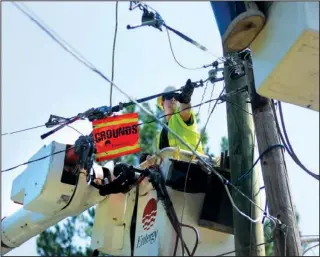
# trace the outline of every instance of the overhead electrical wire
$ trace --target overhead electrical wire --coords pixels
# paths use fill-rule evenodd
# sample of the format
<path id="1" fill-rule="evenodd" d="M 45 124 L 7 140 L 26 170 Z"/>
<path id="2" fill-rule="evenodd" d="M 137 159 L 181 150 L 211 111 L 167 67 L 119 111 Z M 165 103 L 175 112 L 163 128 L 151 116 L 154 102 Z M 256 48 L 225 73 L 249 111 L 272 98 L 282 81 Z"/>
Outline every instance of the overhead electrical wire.
<path id="1" fill-rule="evenodd" d="M 302 169 L 309 175 L 318 180 L 319 180 L 319 175 L 317 174 L 315 174 L 307 169 L 300 161 L 293 151 L 291 143 L 289 147 L 287 140 L 285 140 L 288 139 L 289 139 L 287 133 L 285 132 L 286 136 L 287 135 L 285 139 L 281 131 L 280 126 L 278 119 L 277 113 L 275 109 L 275 103 L 273 99 L 271 102 L 271 106 L 275 119 L 275 121 L 277 129 L 280 139 L 282 142 L 289 155 L 298 166 Z M 286 130 L 283 117 L 283 114 L 280 116 L 284 132 L 285 130 Z M 279 111 L 281 114 L 282 112 L 281 103 L 279 102 L 278 101 Z M 281 112 L 280 110 L 281 108 Z"/>
<path id="2" fill-rule="evenodd" d="M 315 178 L 318 180 L 319 180 L 319 175 L 314 173 L 309 170 L 304 166 L 296 155 L 293 149 L 288 136 L 286 129 L 284 118 L 283 116 L 282 105 L 280 101 L 278 101 L 279 111 L 280 115 L 280 119 L 282 126 L 284 135 L 286 140 L 287 146 L 290 151 L 288 150 L 289 154 L 298 166 L 300 166 L 306 173 Z"/>
<path id="3" fill-rule="evenodd" d="M 26 162 L 23 163 L 7 169 L 0 171 L 2 172 L 6 172 L 17 168 L 21 166 L 29 164 L 35 162 L 42 160 L 54 155 L 68 151 L 74 149 L 74 147 L 71 147 L 65 150 L 58 151 L 48 155 L 41 157 L 37 159 Z"/>
<path id="4" fill-rule="evenodd" d="M 48 34 L 51 39 L 52 39 L 61 46 L 64 50 L 68 52 L 75 58 L 80 62 L 89 68 L 93 70 L 96 69 L 94 65 L 90 62 L 80 53 L 78 51 L 62 38 L 51 28 L 46 25 L 43 20 L 42 20 L 31 10 L 23 3 L 21 2 L 20 1 L 18 5 L 17 2 L 11 2 L 14 6 L 35 23 L 45 32 Z"/>
<path id="5" fill-rule="evenodd" d="M 83 135 L 83 136 L 85 135 L 78 130 L 72 126 L 70 125 L 65 125 L 68 127 L 72 129 L 81 135 Z"/>
<path id="6" fill-rule="evenodd" d="M 118 27 L 118 2 L 120 1 L 116 1 L 115 8 L 115 24 L 114 39 L 113 43 L 112 58 L 112 69 L 111 80 L 114 81 L 114 75 L 115 57 L 115 53 L 116 43 Z M 110 106 L 112 106 L 112 91 L 113 87 L 112 83 L 110 83 Z"/>
<path id="7" fill-rule="evenodd" d="M 11 132 L 1 134 L 1 136 L 10 135 L 10 134 L 14 134 L 26 131 L 31 130 L 42 127 L 46 126 L 45 124 L 43 125 L 41 125 L 28 128 L 24 129 Z"/>
<path id="8" fill-rule="evenodd" d="M 201 98 L 200 104 L 203 102 L 204 98 L 208 85 L 209 81 L 206 81 L 205 87 Z M 198 110 L 197 115 L 201 114 L 200 113 L 201 107 L 203 105 L 200 105 Z M 214 87 L 214 86 L 215 85 L 211 86 Z"/>
<path id="9" fill-rule="evenodd" d="M 246 113 L 250 115 L 254 115 L 253 114 L 249 112 L 242 107 L 238 104 L 230 101 L 228 100 L 226 100 L 224 101 L 234 105 Z"/>
<path id="10" fill-rule="evenodd" d="M 178 61 L 174 53 L 171 40 L 169 32 L 167 28 L 166 29 L 166 30 L 168 38 L 170 49 L 173 57 L 175 61 L 178 65 L 184 69 L 189 70 L 198 70 L 204 68 L 202 67 L 190 68 L 183 65 Z"/>
<path id="11" fill-rule="evenodd" d="M 272 145 L 267 148 L 267 149 L 263 151 L 257 159 L 252 166 L 245 174 L 241 175 L 239 179 L 238 178 L 238 182 L 239 182 L 246 177 L 252 172 L 254 168 L 257 164 L 262 158 L 262 157 L 273 149 L 276 148 L 280 147 L 284 148 L 284 146 L 280 144 L 275 144 L 277 145 Z"/>
<path id="12" fill-rule="evenodd" d="M 310 250 L 312 250 L 314 248 L 319 247 L 320 244 L 315 244 L 317 245 L 314 245 L 310 247 L 305 250 L 304 251 L 302 255 L 303 256 Z"/>
<path id="13" fill-rule="evenodd" d="M 320 235 L 301 235 L 300 237 L 302 238 L 307 237 L 319 237 Z"/>
<path id="14" fill-rule="evenodd" d="M 258 244 L 254 246 L 250 246 L 252 245 L 245 247 L 241 248 L 241 250 L 242 250 L 250 248 L 255 248 L 260 246 L 265 245 L 272 242 L 273 240 L 274 239 L 270 239 L 266 241 L 266 242 Z M 237 253 L 238 252 L 237 250 L 233 250 L 233 251 L 226 252 L 221 254 L 215 255 L 212 256 L 221 256 L 228 255 L 233 253 Z"/>
<path id="15" fill-rule="evenodd" d="M 215 86 L 213 84 L 211 92 L 209 99 L 212 99 L 214 91 Z M 208 116 L 210 112 L 211 103 L 210 101 L 208 108 Z"/>

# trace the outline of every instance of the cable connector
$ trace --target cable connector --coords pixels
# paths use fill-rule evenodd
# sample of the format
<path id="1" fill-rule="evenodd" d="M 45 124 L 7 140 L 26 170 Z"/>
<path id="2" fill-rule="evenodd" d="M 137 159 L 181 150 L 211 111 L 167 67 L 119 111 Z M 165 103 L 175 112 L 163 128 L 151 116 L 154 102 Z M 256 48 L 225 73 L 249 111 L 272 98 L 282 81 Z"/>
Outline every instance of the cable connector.
<path id="1" fill-rule="evenodd" d="M 204 65 L 203 68 L 207 68 L 213 66 L 211 67 L 217 68 L 219 64 L 219 63 L 217 60 L 212 63 L 213 64 Z"/>
<path id="2" fill-rule="evenodd" d="M 45 126 L 48 128 L 50 128 L 60 124 L 65 123 L 68 119 L 66 118 L 54 115 L 50 115 L 48 122 L 45 123 Z"/>
<path id="3" fill-rule="evenodd" d="M 111 107 L 107 106 L 103 106 L 101 107 L 95 108 L 88 116 L 88 120 L 91 122 L 95 120 L 104 118 L 111 115 L 113 111 Z"/>
<path id="4" fill-rule="evenodd" d="M 214 68 L 208 71 L 209 78 L 208 79 L 213 85 L 216 81 L 217 83 L 217 74 L 219 71 L 223 71 L 223 68 L 218 68 L 217 66 L 215 67 L 214 65 Z"/>
<path id="5" fill-rule="evenodd" d="M 138 6 L 139 6 L 139 9 L 143 11 L 143 12 L 140 25 L 136 25 L 132 26 L 131 25 L 127 25 L 127 29 L 133 29 L 145 26 L 151 26 L 158 29 L 162 32 L 162 25 L 164 25 L 164 21 L 160 15 L 159 13 L 155 12 L 149 11 L 146 5 L 138 2 L 134 8 L 132 8 L 132 4 L 130 2 L 130 8 L 128 9 L 132 10 Z"/>

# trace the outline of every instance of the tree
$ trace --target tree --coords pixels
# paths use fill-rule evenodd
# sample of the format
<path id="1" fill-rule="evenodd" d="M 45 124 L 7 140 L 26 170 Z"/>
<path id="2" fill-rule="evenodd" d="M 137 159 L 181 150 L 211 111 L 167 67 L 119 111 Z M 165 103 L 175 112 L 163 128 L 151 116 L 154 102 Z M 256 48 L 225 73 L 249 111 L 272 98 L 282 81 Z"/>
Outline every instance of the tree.
<path id="1" fill-rule="evenodd" d="M 37 251 L 39 255 L 44 256 L 88 256 L 92 255 L 92 250 L 90 247 L 90 240 L 94 223 L 95 207 L 93 207 L 76 217 L 70 217 L 65 219 L 54 226 L 41 233 L 37 239 Z M 150 153 L 154 152 L 155 141 L 156 135 L 160 132 L 161 125 L 156 122 L 150 122 L 155 119 L 151 116 L 146 114 L 138 109 L 137 110 L 135 105 L 127 107 L 124 113 L 139 112 L 139 118 L 141 125 L 139 125 L 140 142 L 141 148 L 141 153 L 145 152 Z M 136 165 L 139 161 L 139 154 L 133 154 L 114 160 L 116 162 L 120 161 Z M 209 148 L 207 147 L 208 137 L 205 131 L 202 128 L 201 132 L 203 136 L 202 141 L 203 146 L 209 151 Z M 162 110 L 158 109 L 156 111 L 156 116 L 159 117 L 163 115 Z M 150 105 L 144 102 L 143 106 L 151 111 Z M 81 241 L 81 245 L 75 242 L 75 240 Z"/>
<path id="2" fill-rule="evenodd" d="M 229 145 L 228 138 L 224 136 L 221 138 L 220 146 L 221 150 L 221 152 L 229 151 Z"/>

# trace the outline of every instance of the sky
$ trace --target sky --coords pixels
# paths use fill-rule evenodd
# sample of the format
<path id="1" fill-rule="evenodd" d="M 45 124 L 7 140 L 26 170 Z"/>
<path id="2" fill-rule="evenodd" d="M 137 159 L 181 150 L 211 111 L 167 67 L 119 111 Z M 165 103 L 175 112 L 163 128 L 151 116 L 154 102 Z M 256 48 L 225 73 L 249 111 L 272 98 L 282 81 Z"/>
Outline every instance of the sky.
<path id="1" fill-rule="evenodd" d="M 55 43 L 41 30 L 10 3 L 4 1 L 2 5 L 1 26 L 2 47 L 1 128 L 3 133 L 40 125 L 48 121 L 50 114 L 66 117 L 71 117 L 92 107 L 109 105 L 110 84 L 105 81 L 78 62 Z M 115 60 L 115 83 L 129 95 L 140 98 L 159 93 L 168 85 L 173 85 L 178 88 L 184 85 L 188 78 L 194 81 L 207 78 L 208 69 L 193 71 L 183 69 L 176 64 L 171 54 L 166 33 L 146 26 L 135 30 L 127 30 L 126 26 L 140 23 L 142 13 L 138 10 L 129 11 L 129 2 L 120 2 L 117 42 Z M 115 2 L 25 2 L 36 14 L 107 76 L 111 77 L 111 63 L 115 16 Z M 175 35 L 171 35 L 174 52 L 178 60 L 184 65 L 191 68 L 211 63 L 222 55 L 221 40 L 214 16 L 209 2 L 151 2 L 151 6 L 158 10 L 168 25 L 186 34 L 211 50 L 214 55 L 203 52 Z M 297 155 L 305 166 L 314 172 L 319 174 L 319 113 L 289 104 L 283 104 L 285 120 L 291 143 Z M 304 235 L 319 235 L 319 182 L 309 176 L 302 170 L 286 154 L 286 161 L 293 201 L 301 217 L 300 229 Z M 26 161 L 44 145 L 49 143 L 53 140 L 67 144 L 73 144 L 80 135 L 68 127 L 43 140 L 39 136 L 48 131 L 45 127 L 25 132 L 1 137 L 1 170 L 6 169 Z M 225 103 L 217 106 L 208 124 L 209 144 L 212 152 L 219 156 L 221 136 L 227 136 L 227 128 Z M 10 200 L 12 181 L 24 170 L 25 166 L 1 174 L 1 217 L 8 216 L 21 207 Z M 20 256 L 37 255 L 35 237 L 7 254 Z M 79 121 L 72 125 L 84 134 L 90 134 L 91 124 L 87 121 Z M 113 93 L 113 104 L 130 101 L 114 88 Z M 203 105 L 200 112 L 201 128 L 208 117 L 208 105 Z M 200 103 L 204 88 L 195 90 L 192 100 L 192 104 Z M 218 82 L 214 87 L 214 96 L 218 95 L 224 84 Z M 204 100 L 208 100 L 213 85 L 209 84 Z M 154 108 L 155 100 L 149 102 Z"/>

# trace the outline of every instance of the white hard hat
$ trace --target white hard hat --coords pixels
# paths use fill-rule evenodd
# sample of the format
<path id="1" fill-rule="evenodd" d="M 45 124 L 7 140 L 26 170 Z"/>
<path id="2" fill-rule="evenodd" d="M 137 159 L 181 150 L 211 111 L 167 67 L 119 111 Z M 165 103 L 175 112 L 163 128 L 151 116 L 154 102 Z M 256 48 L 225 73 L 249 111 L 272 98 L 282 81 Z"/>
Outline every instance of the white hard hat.
<path id="1" fill-rule="evenodd" d="M 170 92 L 172 91 L 176 91 L 177 89 L 173 86 L 169 86 L 165 88 L 163 92 L 164 93 Z M 162 103 L 162 96 L 159 96 L 157 99 L 157 104 L 163 111 L 163 107 L 161 103 Z"/>

